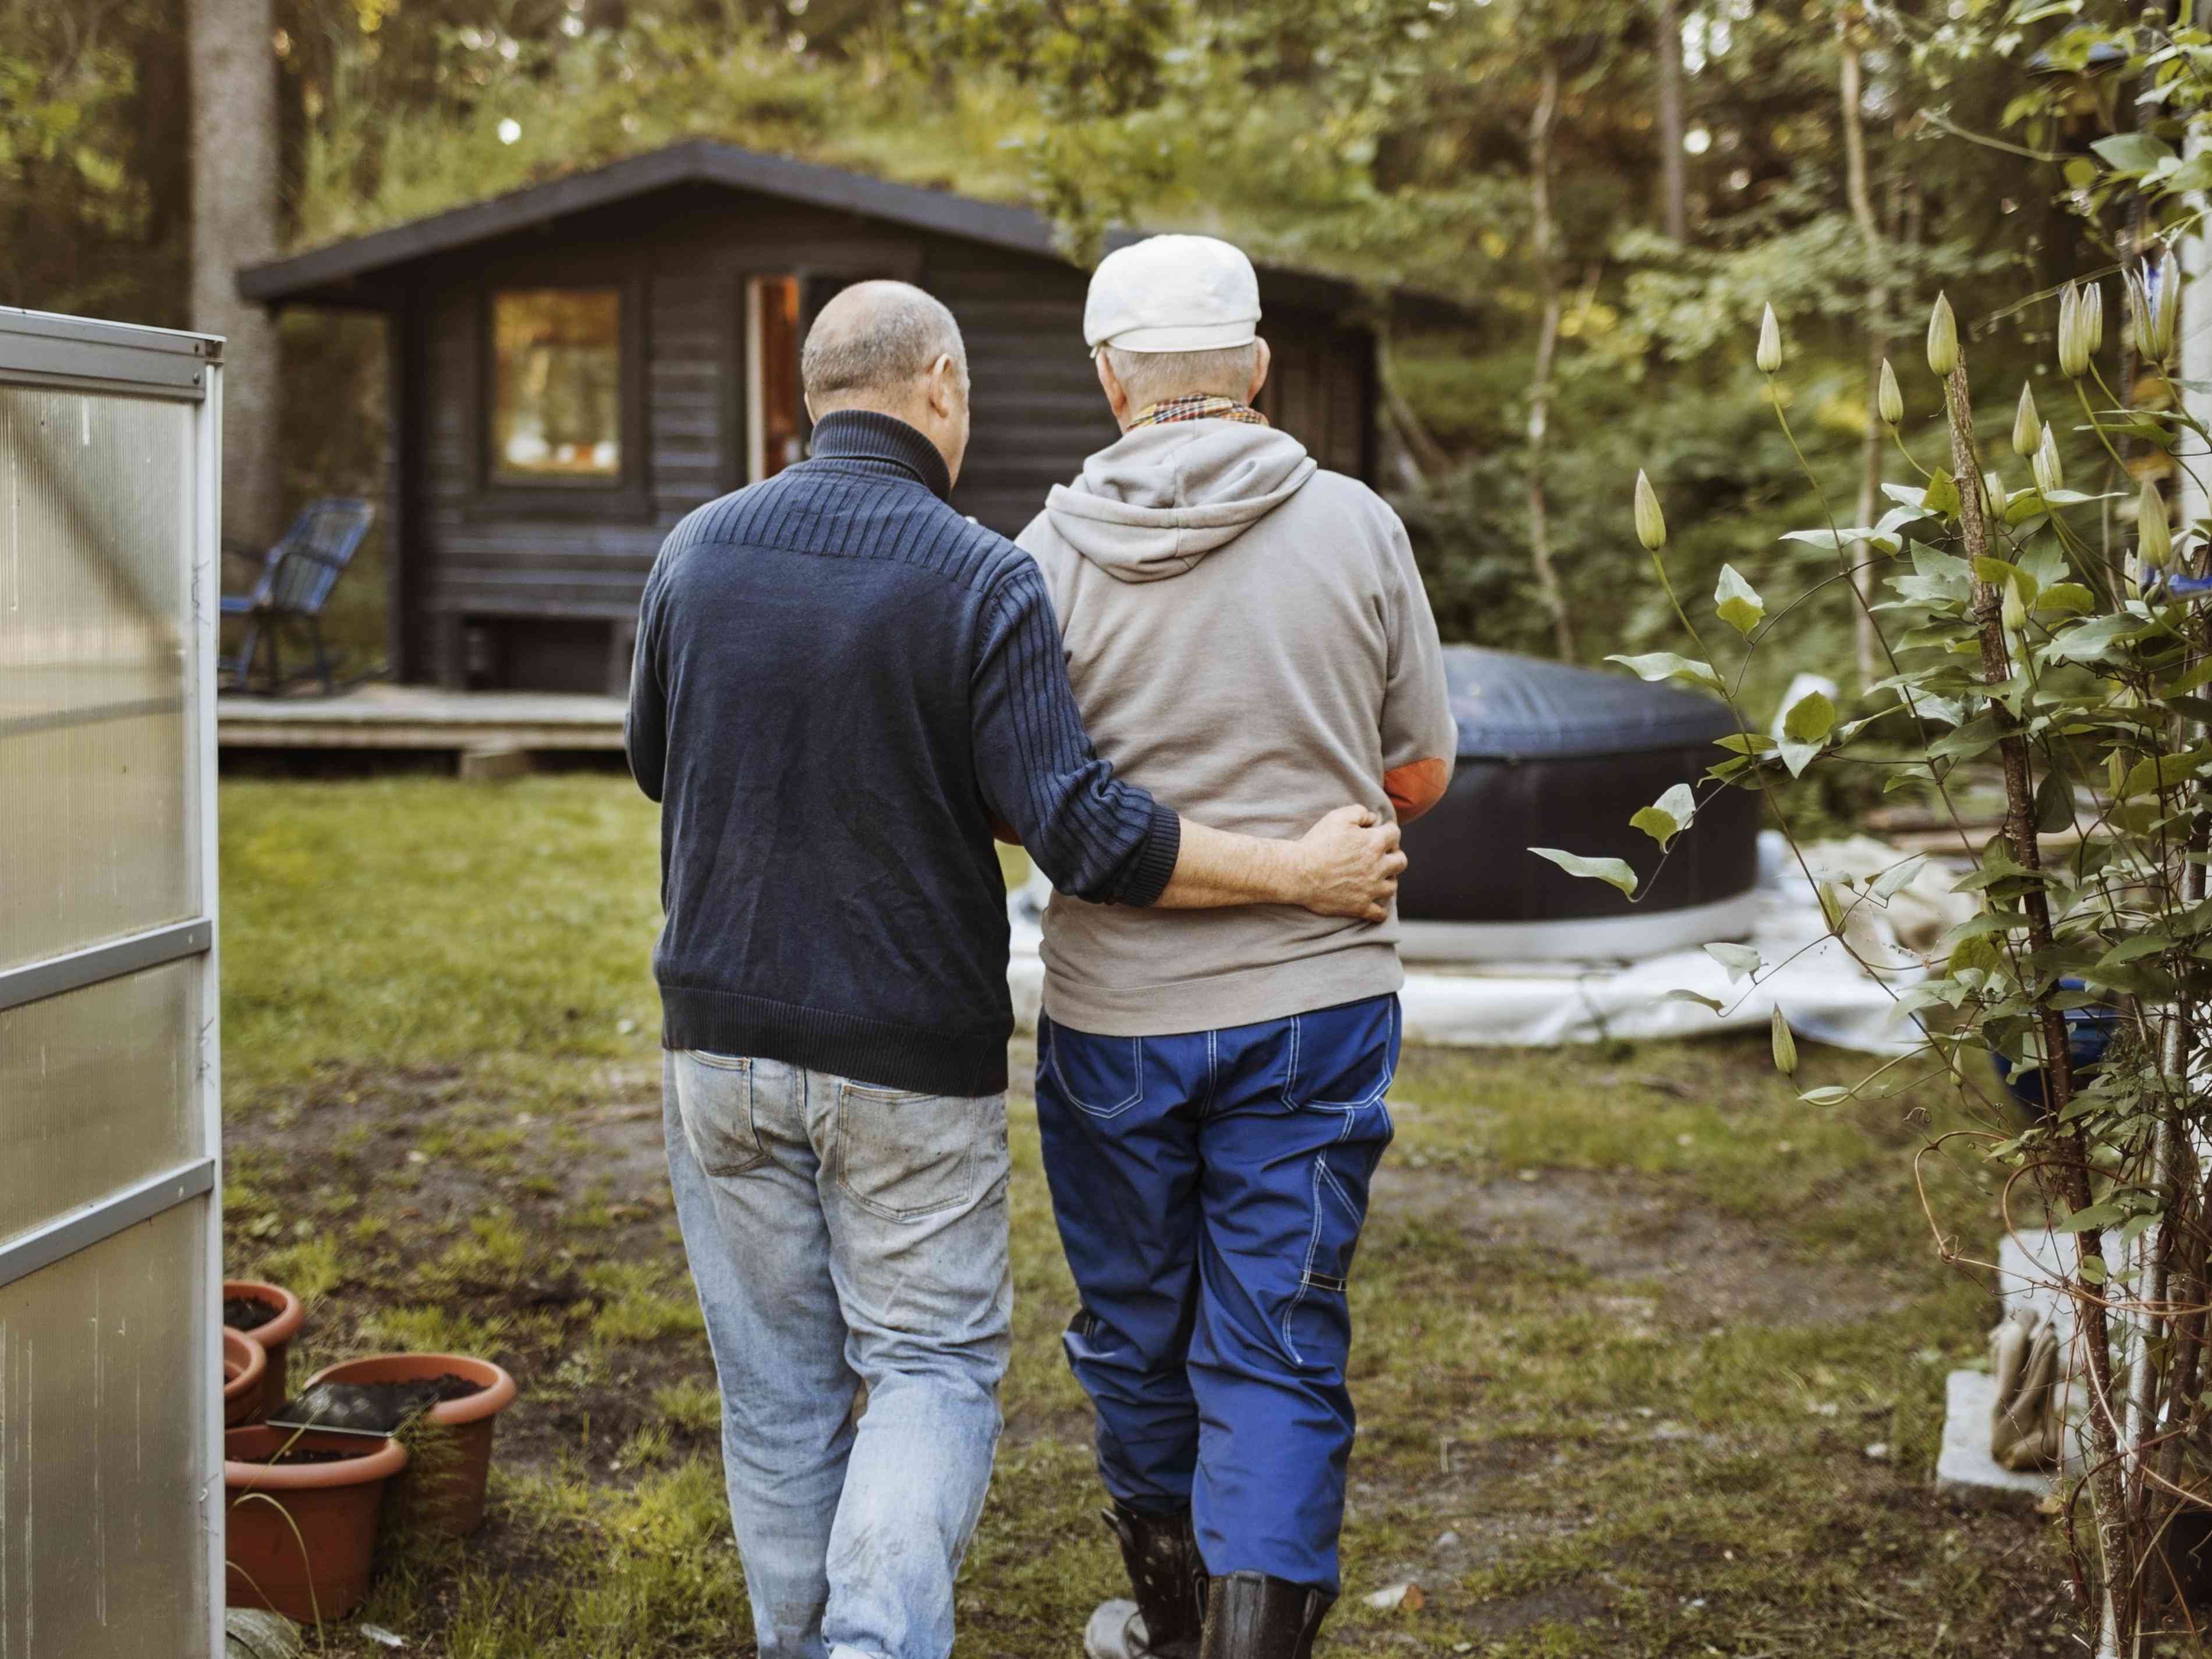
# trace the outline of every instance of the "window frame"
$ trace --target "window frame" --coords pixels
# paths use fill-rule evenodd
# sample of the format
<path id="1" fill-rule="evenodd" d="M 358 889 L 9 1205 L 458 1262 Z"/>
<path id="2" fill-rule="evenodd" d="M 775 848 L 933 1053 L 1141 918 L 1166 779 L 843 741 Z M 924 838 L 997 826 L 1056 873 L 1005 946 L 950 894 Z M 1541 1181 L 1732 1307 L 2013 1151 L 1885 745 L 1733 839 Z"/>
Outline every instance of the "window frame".
<path id="1" fill-rule="evenodd" d="M 799 307 L 796 343 L 802 347 L 819 307 L 824 284 L 843 285 L 878 277 L 921 283 L 926 264 L 923 246 L 919 244 L 887 244 L 850 257 L 824 258 L 818 250 L 803 247 L 783 258 L 761 249 L 747 249 L 723 268 L 724 386 L 720 477 L 725 493 L 749 486 L 752 437 L 750 410 L 752 365 L 747 337 L 750 283 L 756 278 L 793 278 L 799 283 Z M 811 455 L 814 422 L 805 406 L 802 385 L 799 415 L 802 460 Z"/>
<path id="2" fill-rule="evenodd" d="M 514 518 L 631 520 L 651 518 L 647 312 L 645 273 L 637 264 L 576 260 L 551 271 L 538 264 L 487 272 L 477 284 L 472 309 L 477 337 L 471 356 L 474 381 L 467 410 L 473 489 L 466 509 L 471 519 Z M 611 482 L 513 483 L 497 476 L 491 454 L 497 384 L 495 307 L 499 295 L 519 291 L 612 289 L 618 298 L 619 471 Z"/>

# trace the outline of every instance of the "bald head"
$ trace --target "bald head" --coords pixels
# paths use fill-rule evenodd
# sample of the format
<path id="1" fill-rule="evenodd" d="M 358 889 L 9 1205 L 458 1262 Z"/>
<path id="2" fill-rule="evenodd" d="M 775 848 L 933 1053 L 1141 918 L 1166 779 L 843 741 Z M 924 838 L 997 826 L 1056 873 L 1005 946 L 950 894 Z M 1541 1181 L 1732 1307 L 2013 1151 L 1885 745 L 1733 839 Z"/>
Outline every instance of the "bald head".
<path id="1" fill-rule="evenodd" d="M 917 287 L 894 280 L 861 282 L 842 290 L 823 307 L 807 335 L 801 358 L 802 381 L 807 401 L 817 416 L 840 407 L 870 407 L 894 413 L 916 393 L 918 382 L 942 358 L 949 358 L 963 387 L 967 378 L 964 346 L 953 315 L 942 303 Z"/>
<path id="2" fill-rule="evenodd" d="M 910 283 L 877 279 L 843 289 L 820 311 L 808 333 L 801 356 L 801 378 L 806 404 L 816 422 L 838 410 L 870 410 L 895 417 L 920 430 L 939 452 L 952 478 L 957 478 L 969 437 L 969 377 L 963 343 L 953 315 L 940 301 Z"/>

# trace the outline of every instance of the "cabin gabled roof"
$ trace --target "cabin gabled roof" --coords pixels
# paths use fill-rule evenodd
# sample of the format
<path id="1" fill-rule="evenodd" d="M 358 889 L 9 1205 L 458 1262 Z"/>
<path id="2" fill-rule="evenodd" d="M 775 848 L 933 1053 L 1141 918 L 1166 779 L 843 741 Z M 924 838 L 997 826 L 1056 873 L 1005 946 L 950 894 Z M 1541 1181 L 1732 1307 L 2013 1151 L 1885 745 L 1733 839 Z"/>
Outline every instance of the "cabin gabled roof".
<path id="1" fill-rule="evenodd" d="M 240 270 L 236 288 L 243 299 L 272 304 L 326 298 L 392 267 L 548 224 L 556 220 L 672 187 L 703 184 L 778 197 L 1036 257 L 1063 259 L 1050 220 L 1030 210 L 881 179 L 847 170 L 762 153 L 716 140 L 695 139 Z M 1294 279 L 1313 299 L 1325 304 L 1349 306 L 1360 297 L 1356 285 L 1314 272 L 1262 265 L 1262 273 Z M 1140 233 L 1117 231 L 1108 237 L 1109 248 L 1136 240 Z"/>

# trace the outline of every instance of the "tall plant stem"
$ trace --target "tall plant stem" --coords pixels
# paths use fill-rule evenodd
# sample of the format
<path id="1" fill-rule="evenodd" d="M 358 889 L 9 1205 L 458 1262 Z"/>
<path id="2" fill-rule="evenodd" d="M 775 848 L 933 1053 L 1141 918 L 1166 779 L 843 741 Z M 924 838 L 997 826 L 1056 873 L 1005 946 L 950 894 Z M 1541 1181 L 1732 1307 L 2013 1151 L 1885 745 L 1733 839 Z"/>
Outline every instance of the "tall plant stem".
<path id="1" fill-rule="evenodd" d="M 1876 403 L 1879 377 L 1887 347 L 1886 323 L 1889 295 L 1881 275 L 1886 268 L 1881 237 L 1869 192 L 1863 116 L 1861 57 L 1849 24 L 1839 17 L 1840 67 L 1839 101 L 1845 150 L 1847 195 L 1866 250 L 1870 280 L 1866 301 L 1867 364 L 1866 411 L 1856 525 L 1871 525 L 1880 501 L 1883 429 Z M 1856 662 L 1862 694 L 1881 677 L 1871 607 L 1874 579 L 1869 545 L 1856 543 L 1852 564 L 1859 602 L 1854 608 Z"/>
<path id="2" fill-rule="evenodd" d="M 1677 244 L 1686 242 L 1688 236 L 1684 135 L 1683 84 L 1681 27 L 1676 0 L 1656 0 L 1658 112 L 1666 234 Z"/>
<path id="3" fill-rule="evenodd" d="M 2001 700 L 2000 689 L 2013 678 L 1998 588 L 1980 574 L 1992 545 L 1963 346 L 1947 381 L 1947 409 L 1965 549 L 1973 567 L 1972 610 L 1978 629 L 1984 681 L 1990 688 L 2007 803 L 2005 831 L 2014 860 L 2029 875 L 2020 900 L 2027 929 L 2030 967 L 2025 975 L 2037 1012 L 2045 1090 L 2056 1137 L 2055 1183 L 2069 1213 L 2086 1210 L 2091 1203 L 2087 1158 L 2078 1130 L 2067 1122 L 2074 1087 L 2065 1024 L 2042 966 L 2053 957 L 2054 938 L 2046 893 L 2040 880 L 2029 748 L 2018 722 Z M 2100 1547 L 2103 1617 L 2107 1639 L 2123 1647 L 2132 1631 L 2134 1567 L 2103 1285 L 2107 1282 L 2101 1230 L 2091 1226 L 2075 1232 L 2077 1263 L 2072 1290 L 2093 1396 L 2087 1421 L 2091 1467 L 2089 1481 Z"/>
<path id="4" fill-rule="evenodd" d="M 1552 622 L 1557 656 L 1570 662 L 1575 655 L 1571 626 L 1550 550 L 1545 473 L 1551 386 L 1562 307 L 1551 194 L 1552 138 L 1560 94 L 1560 76 L 1556 58 L 1547 51 L 1544 58 L 1539 98 L 1529 128 L 1529 155 L 1537 263 L 1544 303 L 1533 376 L 1528 423 L 1527 482 L 1530 552 L 1539 592 Z"/>

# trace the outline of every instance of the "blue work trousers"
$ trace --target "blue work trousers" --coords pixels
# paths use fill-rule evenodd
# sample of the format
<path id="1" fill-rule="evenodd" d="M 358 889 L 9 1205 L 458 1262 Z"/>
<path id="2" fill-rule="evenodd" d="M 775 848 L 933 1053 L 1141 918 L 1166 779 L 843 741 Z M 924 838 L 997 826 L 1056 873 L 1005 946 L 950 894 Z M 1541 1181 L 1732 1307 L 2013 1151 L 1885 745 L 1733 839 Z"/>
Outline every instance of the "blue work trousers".
<path id="1" fill-rule="evenodd" d="M 1242 1027 L 1161 1036 L 1102 1037 L 1042 1019 L 1036 1090 L 1045 1164 L 1060 1232 L 1083 1304 L 1064 1340 L 1072 1368 L 1096 1407 L 1098 1466 L 1110 1496 L 1141 1514 L 1192 1512 L 1201 1555 L 1211 1575 L 1252 1570 L 1335 1595 L 1346 1467 L 1356 1419 L 1345 1376 L 1351 1338 L 1346 1287 L 1375 1169 L 1393 1133 L 1385 1100 L 1401 1039 L 1398 998 L 1392 994 Z"/>

